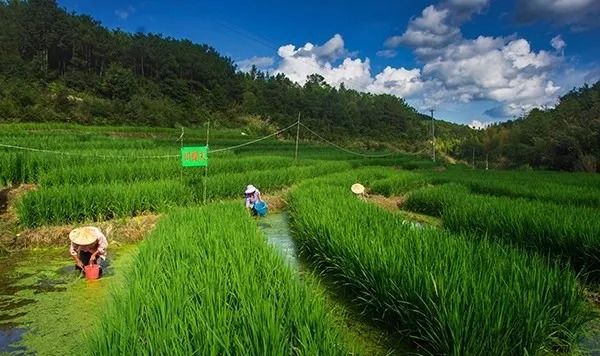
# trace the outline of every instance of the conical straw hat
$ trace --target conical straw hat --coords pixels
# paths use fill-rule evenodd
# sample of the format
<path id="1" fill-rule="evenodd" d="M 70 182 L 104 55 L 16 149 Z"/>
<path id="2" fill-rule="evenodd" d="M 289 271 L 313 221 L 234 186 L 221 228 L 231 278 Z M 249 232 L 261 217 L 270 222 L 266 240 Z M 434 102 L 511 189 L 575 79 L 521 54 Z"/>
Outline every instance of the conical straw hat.
<path id="1" fill-rule="evenodd" d="M 355 194 L 364 194 L 365 190 L 365 188 L 362 184 L 356 183 L 351 186 L 351 191 Z"/>
<path id="2" fill-rule="evenodd" d="M 96 234 L 96 228 L 92 227 L 80 227 L 82 228 L 77 228 L 71 231 L 69 235 L 69 239 L 75 244 L 82 246 L 90 245 L 96 242 L 98 238 Z"/>

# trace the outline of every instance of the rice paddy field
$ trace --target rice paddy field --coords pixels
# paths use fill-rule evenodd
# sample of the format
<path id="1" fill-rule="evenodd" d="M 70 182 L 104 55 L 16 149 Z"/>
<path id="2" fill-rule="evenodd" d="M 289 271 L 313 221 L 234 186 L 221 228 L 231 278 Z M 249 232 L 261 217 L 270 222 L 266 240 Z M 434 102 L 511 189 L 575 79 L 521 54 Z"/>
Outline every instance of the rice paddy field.
<path id="1" fill-rule="evenodd" d="M 296 143 L 287 132 L 246 145 L 264 135 L 237 129 L 212 129 L 209 136 L 209 168 L 182 168 L 179 156 L 181 146 L 199 146 L 207 144 L 205 128 L 180 129 L 0 123 L 0 354 L 187 355 L 575 355 L 600 353 L 600 175 L 538 171 L 486 171 L 432 162 L 426 157 L 382 149 L 341 151 L 318 141 L 300 140 L 296 159 Z M 86 281 L 76 274 L 68 253 L 68 232 L 74 227 L 90 224 L 102 227 L 109 240 L 110 273 L 98 281 Z M 252 217 L 243 207 L 243 190 L 248 183 L 258 186 L 271 209 L 267 218 Z M 366 196 L 354 196 L 349 187 L 358 181 L 367 188 Z"/>

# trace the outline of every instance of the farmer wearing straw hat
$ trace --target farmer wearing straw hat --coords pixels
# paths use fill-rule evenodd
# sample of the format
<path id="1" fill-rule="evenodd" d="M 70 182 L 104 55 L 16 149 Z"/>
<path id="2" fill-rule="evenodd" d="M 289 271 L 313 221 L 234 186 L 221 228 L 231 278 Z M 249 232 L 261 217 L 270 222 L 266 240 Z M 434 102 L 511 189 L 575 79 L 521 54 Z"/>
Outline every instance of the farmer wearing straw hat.
<path id="1" fill-rule="evenodd" d="M 365 193 L 366 189 L 365 188 L 362 184 L 358 183 L 356 183 L 351 186 L 351 191 L 357 196 L 362 199 L 366 198 L 365 197 Z"/>
<path id="2" fill-rule="evenodd" d="M 100 266 L 101 272 L 106 266 L 106 251 L 108 244 L 106 237 L 98 228 L 91 226 L 73 229 L 68 236 L 71 242 L 70 247 L 70 253 L 75 261 L 77 269 L 81 271 L 84 266 L 96 263 Z"/>
<path id="3" fill-rule="evenodd" d="M 252 212 L 253 215 L 256 215 L 256 210 L 255 212 L 254 206 L 257 202 L 261 201 L 261 196 L 260 192 L 257 188 L 252 185 L 248 185 L 246 188 L 245 193 L 245 205 L 248 210 Z"/>

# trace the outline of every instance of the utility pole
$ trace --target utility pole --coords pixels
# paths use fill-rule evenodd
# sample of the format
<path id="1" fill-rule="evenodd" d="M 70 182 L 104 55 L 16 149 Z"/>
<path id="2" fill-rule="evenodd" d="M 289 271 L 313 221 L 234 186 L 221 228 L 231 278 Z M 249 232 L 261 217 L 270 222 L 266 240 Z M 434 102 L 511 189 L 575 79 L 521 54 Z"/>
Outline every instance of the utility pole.
<path id="1" fill-rule="evenodd" d="M 475 169 L 475 151 L 473 146 L 472 151 L 472 169 Z"/>
<path id="2" fill-rule="evenodd" d="M 203 193 L 203 204 L 207 204 L 207 187 L 208 169 L 208 165 L 207 165 L 203 168 L 205 168 L 204 176 Z M 209 150 L 208 148 L 209 144 L 210 124 L 210 118 L 208 118 L 206 135 L 206 139 L 207 155 L 209 154 Z"/>
<path id="3" fill-rule="evenodd" d="M 300 112 L 298 113 L 297 126 L 297 132 L 295 146 L 295 159 L 297 162 L 298 156 L 298 151 L 299 139 L 300 121 Z"/>
<path id="4" fill-rule="evenodd" d="M 184 128 L 182 125 L 181 130 L 181 134 L 178 140 L 179 141 L 181 142 L 180 149 L 181 147 L 180 153 L 183 148 L 184 140 Z M 180 163 L 180 182 L 183 182 L 183 167 Z"/>
<path id="5" fill-rule="evenodd" d="M 434 163 L 436 161 L 435 144 L 435 131 L 434 118 L 433 113 L 434 115 L 434 111 L 432 108 L 430 111 L 431 115 L 432 125 L 432 159 Z"/>

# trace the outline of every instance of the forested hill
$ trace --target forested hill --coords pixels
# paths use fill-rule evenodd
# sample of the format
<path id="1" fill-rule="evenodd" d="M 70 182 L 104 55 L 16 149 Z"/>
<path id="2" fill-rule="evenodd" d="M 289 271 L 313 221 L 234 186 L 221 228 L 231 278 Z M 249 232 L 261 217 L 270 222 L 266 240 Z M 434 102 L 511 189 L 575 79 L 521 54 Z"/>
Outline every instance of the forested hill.
<path id="1" fill-rule="evenodd" d="M 502 168 L 524 166 L 557 170 L 575 170 L 593 172 L 600 170 L 600 81 L 592 86 L 586 86 L 573 90 L 561 98 L 559 103 L 554 109 L 544 110 L 534 109 L 524 118 L 492 126 L 481 132 L 475 137 L 464 142 L 461 146 L 461 152 L 455 152 L 468 160 L 473 152 L 479 160 L 487 156 L 491 164 Z"/>
<path id="2" fill-rule="evenodd" d="M 192 125 L 203 122 L 209 116 L 222 125 L 234 126 L 249 121 L 260 124 L 267 122 L 273 127 L 288 125 L 301 113 L 303 122 L 333 138 L 360 137 L 394 140 L 416 148 L 429 138 L 429 123 L 401 99 L 390 95 L 374 95 L 341 88 L 331 88 L 319 75 L 313 75 L 304 86 L 297 85 L 282 75 L 272 76 L 259 72 L 239 73 L 231 59 L 222 56 L 212 47 L 154 34 L 138 33 L 132 34 L 117 30 L 109 30 L 88 15 L 69 14 L 52 0 L 0 1 L 0 120 L 63 121 L 171 126 L 179 124 Z M 447 123 L 449 137 L 463 137 L 469 128 Z"/>

